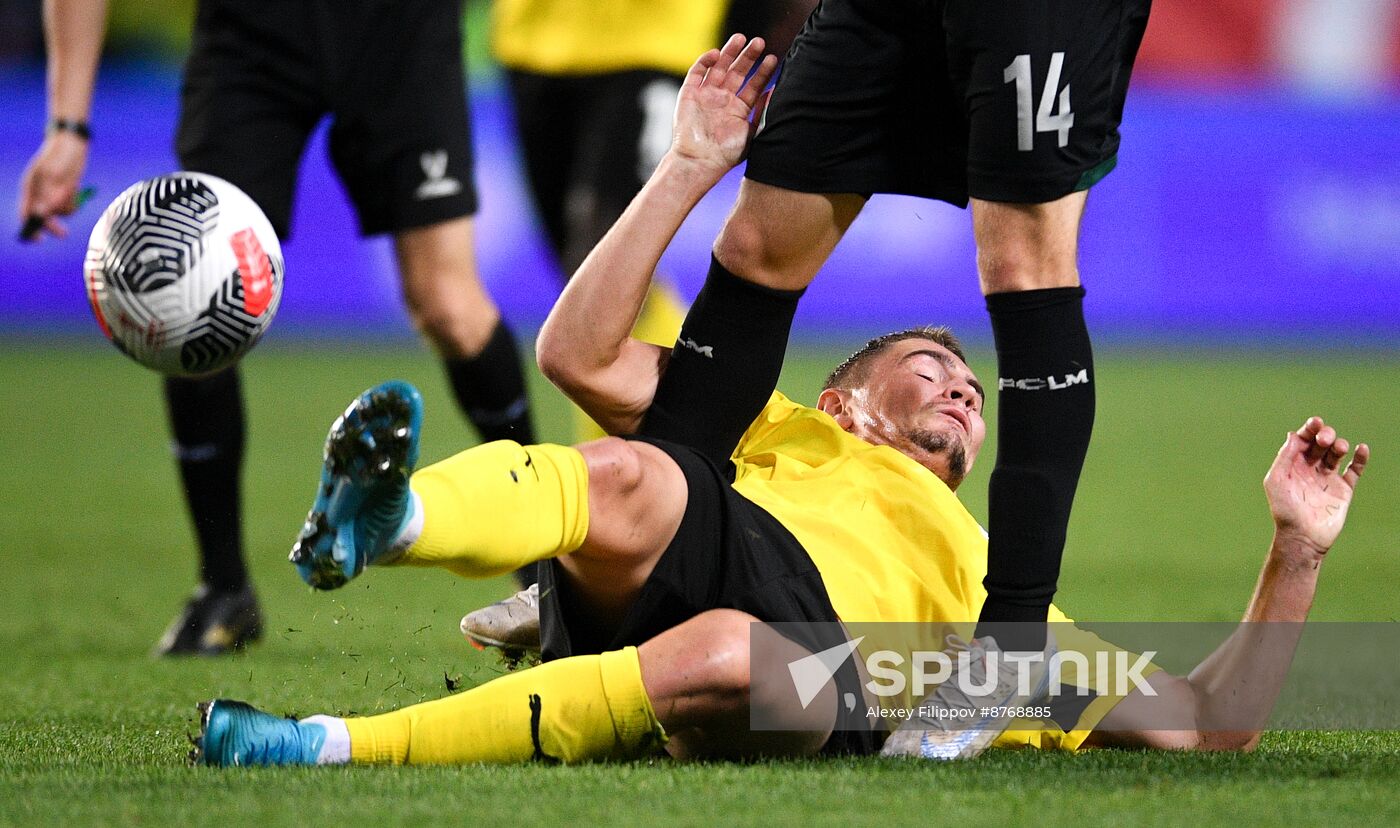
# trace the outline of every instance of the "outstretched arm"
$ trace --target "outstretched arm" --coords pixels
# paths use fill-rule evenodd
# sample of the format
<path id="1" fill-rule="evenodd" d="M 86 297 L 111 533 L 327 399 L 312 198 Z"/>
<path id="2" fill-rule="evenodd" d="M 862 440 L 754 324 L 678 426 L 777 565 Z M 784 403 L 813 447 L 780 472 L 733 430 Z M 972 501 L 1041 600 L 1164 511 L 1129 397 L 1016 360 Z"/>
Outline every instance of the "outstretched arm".
<path id="1" fill-rule="evenodd" d="M 1280 693 L 1314 597 L 1321 565 L 1345 523 L 1353 493 L 1369 457 L 1369 446 L 1358 445 L 1351 463 L 1342 469 L 1350 444 L 1316 416 L 1287 437 L 1263 483 L 1275 525 L 1274 538 L 1244 618 L 1235 632 L 1185 678 L 1158 673 L 1148 680 L 1158 696 L 1135 692 L 1114 708 L 1091 737 L 1091 743 L 1114 746 L 1212 750 L 1250 750 L 1255 745 Z"/>
<path id="2" fill-rule="evenodd" d="M 106 24 L 107 0 L 44 0 L 45 39 L 48 55 L 47 77 L 49 121 L 87 122 Z M 62 238 L 67 230 L 57 218 L 76 211 L 78 187 L 87 160 L 88 140 L 71 131 L 51 129 L 23 173 L 19 189 L 18 212 L 22 225 L 32 218 L 43 223 L 35 231 L 33 238 L 38 238 L 42 230 Z"/>
<path id="3" fill-rule="evenodd" d="M 662 253 L 697 202 L 743 157 L 755 125 L 749 120 L 776 65 L 775 56 L 762 57 L 764 41 L 733 35 L 721 50 L 711 50 L 699 58 L 685 78 L 678 101 L 671 148 L 642 190 L 574 274 L 547 319 L 536 344 L 540 370 L 607 431 L 614 434 L 635 432 L 655 393 L 670 351 L 629 337 Z"/>

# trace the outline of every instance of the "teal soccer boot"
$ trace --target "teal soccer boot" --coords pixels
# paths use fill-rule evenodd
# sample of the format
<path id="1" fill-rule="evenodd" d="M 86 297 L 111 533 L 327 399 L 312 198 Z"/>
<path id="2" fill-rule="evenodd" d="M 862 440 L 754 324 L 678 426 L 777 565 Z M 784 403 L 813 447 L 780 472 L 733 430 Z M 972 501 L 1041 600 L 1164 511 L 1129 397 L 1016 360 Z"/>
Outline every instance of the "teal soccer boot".
<path id="1" fill-rule="evenodd" d="M 330 590 L 344 585 L 384 555 L 413 515 L 409 479 L 418 458 L 423 409 L 420 393 L 407 382 L 389 381 L 361 393 L 332 425 L 326 441 L 321 482 L 313 506 L 289 557 L 304 581 L 317 589 Z"/>
<path id="2" fill-rule="evenodd" d="M 201 732 L 190 755 L 191 763 L 220 767 L 253 766 L 314 765 L 326 738 L 326 729 L 323 725 L 281 718 L 260 711 L 245 703 L 222 699 L 198 704 L 201 717 Z"/>

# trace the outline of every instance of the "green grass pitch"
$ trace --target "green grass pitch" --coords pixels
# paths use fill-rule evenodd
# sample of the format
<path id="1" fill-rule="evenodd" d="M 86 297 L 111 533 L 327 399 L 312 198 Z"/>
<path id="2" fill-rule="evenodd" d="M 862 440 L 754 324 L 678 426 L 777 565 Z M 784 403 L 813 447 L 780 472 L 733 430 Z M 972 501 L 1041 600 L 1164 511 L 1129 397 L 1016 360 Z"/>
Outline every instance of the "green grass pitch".
<path id="1" fill-rule="evenodd" d="M 251 427 L 246 477 L 247 549 L 269 624 L 264 643 L 243 656 L 222 660 L 153 661 L 147 651 L 193 584 L 192 535 L 179 504 L 155 378 L 106 348 L 0 341 L 0 382 L 5 400 L 0 456 L 0 824 L 348 824 L 354 822 L 438 824 L 671 823 L 1175 824 L 1396 823 L 1400 818 L 1400 734 L 1356 732 L 1270 734 L 1255 755 L 1185 756 L 1104 752 L 1073 756 L 1003 753 L 953 767 L 865 760 L 793 762 L 754 765 L 643 763 L 618 766 L 426 769 L 208 770 L 184 765 L 196 700 L 228 695 L 285 713 L 380 711 L 446 694 L 445 676 L 472 685 L 499 673 L 497 662 L 466 647 L 456 631 L 461 613 L 508 591 L 505 580 L 474 583 L 424 571 L 372 572 L 335 594 L 312 594 L 284 559 L 314 490 L 324 429 L 352 395 L 374 381 L 397 375 L 420 384 L 427 398 L 426 461 L 463 449 L 469 438 L 431 358 L 410 346 L 263 347 L 249 358 L 245 377 Z M 1271 530 L 1259 482 L 1286 431 L 1316 412 L 1374 447 L 1374 458 L 1346 531 L 1325 568 L 1314 619 L 1392 621 L 1400 617 L 1400 474 L 1400 360 L 1393 354 L 1135 350 L 1100 347 L 1098 426 L 1076 509 L 1058 603 L 1073 616 L 1092 620 L 1237 619 L 1255 579 Z M 849 344 L 795 352 L 783 385 L 797 398 L 811 402 L 821 376 Z M 569 441 L 568 414 L 541 382 L 535 394 L 545 439 Z M 974 514 L 983 515 L 991 444 L 963 491 Z M 990 377 L 989 348 L 978 347 L 973 368 Z"/>

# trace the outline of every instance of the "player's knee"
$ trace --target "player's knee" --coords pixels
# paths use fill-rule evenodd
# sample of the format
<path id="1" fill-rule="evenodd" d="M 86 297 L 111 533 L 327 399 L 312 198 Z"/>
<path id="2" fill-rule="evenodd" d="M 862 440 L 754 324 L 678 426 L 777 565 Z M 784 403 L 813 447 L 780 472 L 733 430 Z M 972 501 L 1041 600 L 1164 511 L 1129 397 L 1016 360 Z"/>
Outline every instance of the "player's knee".
<path id="1" fill-rule="evenodd" d="M 763 270 L 772 255 L 771 251 L 770 234 L 766 233 L 760 222 L 743 210 L 736 210 L 728 218 L 714 244 L 713 255 L 729 271 L 743 277 Z"/>
<path id="2" fill-rule="evenodd" d="M 677 534 L 687 503 L 687 484 L 679 466 L 663 450 L 645 442 L 607 437 L 577 446 L 583 456 L 588 473 L 587 503 L 589 522 L 587 541 L 571 557 L 583 562 L 593 561 L 603 564 L 603 571 L 593 573 L 595 577 L 633 581 L 638 588 Z"/>
<path id="3" fill-rule="evenodd" d="M 973 200 L 973 219 L 979 277 L 984 294 L 1078 286 L 1077 251 L 1079 222 L 1084 206 L 1084 192 L 1071 194 L 1054 202 L 1038 204 L 1018 204 Z"/>
<path id="4" fill-rule="evenodd" d="M 578 449 L 584 457 L 589 477 L 588 481 L 590 498 L 624 497 L 642 487 L 646 476 L 646 462 L 637 445 L 617 437 L 606 437 L 580 445 Z"/>
<path id="5" fill-rule="evenodd" d="M 805 287 L 808 277 L 792 274 L 791 257 L 780 242 L 784 234 L 771 227 L 769 219 L 755 214 L 754 210 L 744 210 L 742 204 L 728 218 L 713 247 L 713 254 L 720 264 L 731 273 L 745 280 L 771 288 L 784 290 Z"/>
<path id="6" fill-rule="evenodd" d="M 1072 254 L 1061 255 L 1048 251 L 1038 251 L 1027 245 L 1004 244 L 993 249 L 979 248 L 977 260 L 980 284 L 984 295 L 1061 287 L 1076 287 L 1079 283 L 1077 265 Z"/>
<path id="7" fill-rule="evenodd" d="M 500 317 L 493 307 L 473 307 L 466 303 L 430 302 L 410 303 L 410 314 L 417 329 L 440 353 L 449 358 L 470 358 L 479 354 L 488 342 Z"/>
<path id="8" fill-rule="evenodd" d="M 747 613 L 728 609 L 710 610 L 697 617 L 706 624 L 706 645 L 701 653 L 696 654 L 705 662 L 700 666 L 709 677 L 712 692 L 733 702 L 737 705 L 746 703 L 750 687 L 750 626 L 759 619 Z"/>

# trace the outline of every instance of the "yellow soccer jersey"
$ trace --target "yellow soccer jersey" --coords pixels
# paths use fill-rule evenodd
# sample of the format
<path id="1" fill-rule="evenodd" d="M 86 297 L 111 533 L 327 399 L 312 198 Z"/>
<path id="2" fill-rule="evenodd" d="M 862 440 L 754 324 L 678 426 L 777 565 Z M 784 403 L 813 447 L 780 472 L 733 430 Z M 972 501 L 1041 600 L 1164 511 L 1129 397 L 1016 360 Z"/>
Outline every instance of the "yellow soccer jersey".
<path id="1" fill-rule="evenodd" d="M 719 32 L 728 4 L 723 0 L 508 0 L 495 0 L 492 10 L 493 49 L 498 60 L 509 68 L 542 74 L 596 74 L 647 68 L 683 75 L 701 53 L 717 45 Z"/>
<path id="2" fill-rule="evenodd" d="M 818 569 L 836 613 L 848 626 L 871 622 L 944 622 L 967 635 L 985 600 L 987 534 L 944 482 L 917 462 L 890 447 L 872 445 L 842 430 L 829 415 L 775 394 L 743 436 L 733 456 L 737 472 L 734 489 L 772 514 L 798 539 Z M 1000 746 L 1078 749 L 1089 729 L 1064 733 L 1052 724 L 1022 722 L 996 743 Z M 1055 631 L 1061 647 L 1087 653 L 1117 649 L 1090 633 L 1061 627 Z M 1096 723 L 1119 699 L 1106 696 L 1095 701 L 1080 719 L 1081 726 Z M 1067 670 L 1066 681 L 1091 687 L 1098 681 L 1091 675 L 1077 678 Z M 1057 607 L 1050 608 L 1050 622 L 1070 621 Z M 918 699 L 894 699 L 912 707 Z"/>
<path id="3" fill-rule="evenodd" d="M 946 621 L 975 621 L 986 595 L 981 583 L 986 571 L 986 534 L 952 491 L 934 474 L 894 448 L 872 445 L 843 431 L 829 415 L 776 393 L 742 438 L 734 456 L 737 471 L 734 489 L 772 514 L 800 541 L 821 573 L 836 612 L 845 622 Z"/>

